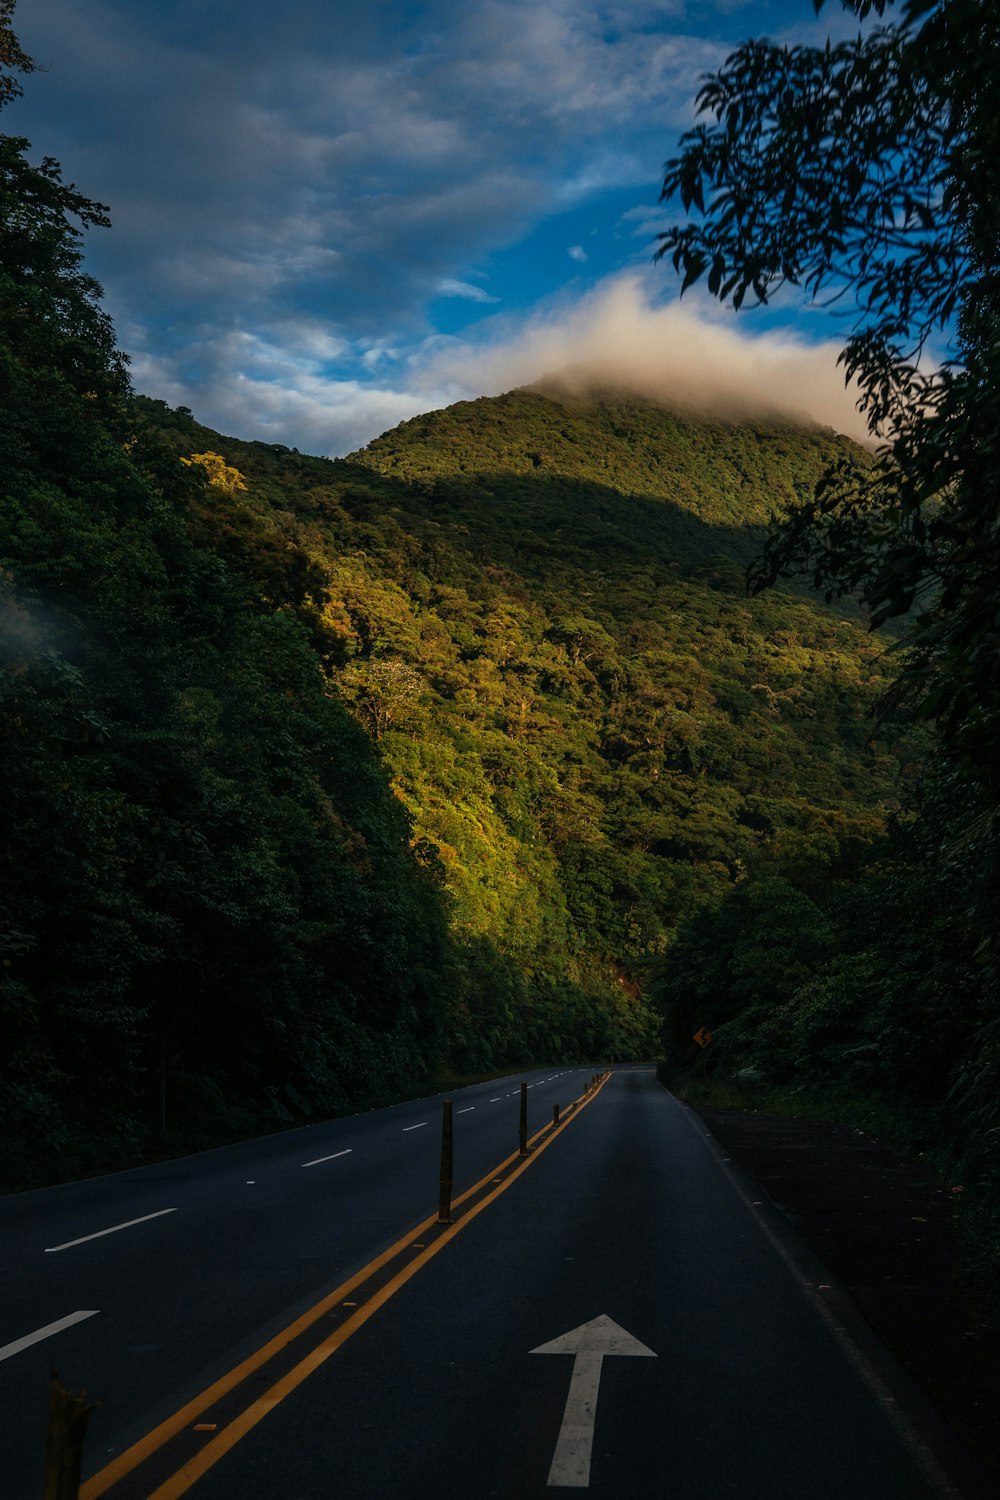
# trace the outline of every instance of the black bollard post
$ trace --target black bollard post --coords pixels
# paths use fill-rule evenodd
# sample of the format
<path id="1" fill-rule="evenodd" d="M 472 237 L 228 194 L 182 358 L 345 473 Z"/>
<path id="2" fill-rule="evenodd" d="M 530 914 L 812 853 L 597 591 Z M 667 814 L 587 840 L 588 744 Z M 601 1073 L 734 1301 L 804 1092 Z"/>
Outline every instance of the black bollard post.
<path id="1" fill-rule="evenodd" d="M 527 1083 L 522 1081 L 520 1093 L 519 1153 L 522 1158 L 528 1156 L 527 1138 Z"/>
<path id="2" fill-rule="evenodd" d="M 438 1224 L 451 1224 L 451 1201 L 453 1181 L 453 1105 L 451 1100 L 445 1100 L 443 1104 L 441 1158 L 439 1184 L 439 1207 Z"/>

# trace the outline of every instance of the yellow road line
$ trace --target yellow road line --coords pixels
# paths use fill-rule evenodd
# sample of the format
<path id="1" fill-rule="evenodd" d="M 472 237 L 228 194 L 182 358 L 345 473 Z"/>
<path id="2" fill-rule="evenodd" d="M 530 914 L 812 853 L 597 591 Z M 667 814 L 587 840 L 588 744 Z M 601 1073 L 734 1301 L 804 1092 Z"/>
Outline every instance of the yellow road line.
<path id="1" fill-rule="evenodd" d="M 578 1116 L 581 1108 L 593 1101 L 607 1077 L 575 1103 L 579 1106 L 559 1124 L 537 1148 L 533 1154 L 522 1161 L 507 1178 L 458 1221 L 443 1232 L 437 1240 L 387 1282 L 345 1323 L 320 1344 L 237 1417 L 193 1458 L 148 1496 L 148 1500 L 176 1500 L 185 1493 L 271 1411 L 325 1362 L 448 1243 L 509 1187 L 548 1147 L 556 1137 Z"/>
<path id="2" fill-rule="evenodd" d="M 423 1220 L 275 1336 L 166 1419 L 81 1485 L 78 1500 L 98 1500 L 126 1476 L 155 1453 L 209 1407 L 228 1394 L 283 1350 L 324 1315 L 388 1264 L 437 1222 L 436 1213 Z M 515 1151 L 454 1200 L 453 1207 L 458 1207 L 481 1190 L 518 1158 L 519 1152 Z M 467 1220 L 463 1219 L 412 1262 L 408 1270 L 411 1275 L 439 1245 Z M 547 1124 L 531 1136 L 529 1146 L 552 1127 Z M 563 1123 L 569 1123 L 574 1114 L 569 1114 Z M 526 1162 L 507 1181 L 519 1174 Z M 581 1101 L 589 1102 L 585 1093 Z M 471 1218 L 479 1209 L 470 1211 Z"/>

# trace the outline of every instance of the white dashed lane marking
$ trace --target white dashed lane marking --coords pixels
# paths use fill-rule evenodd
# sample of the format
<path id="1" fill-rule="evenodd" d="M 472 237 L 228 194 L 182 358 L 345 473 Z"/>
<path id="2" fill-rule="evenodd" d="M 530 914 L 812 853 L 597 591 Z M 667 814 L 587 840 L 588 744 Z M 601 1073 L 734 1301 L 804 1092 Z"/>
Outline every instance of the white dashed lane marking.
<path id="1" fill-rule="evenodd" d="M 311 1167 L 352 1153 L 353 1148 L 346 1148 L 346 1149 L 328 1156 L 305 1163 L 301 1164 L 302 1167 Z"/>
<path id="2" fill-rule="evenodd" d="M 122 1230 L 177 1211 L 176 1208 L 167 1208 L 78 1238 L 53 1247 L 45 1247 L 45 1253 L 55 1253 Z"/>
<path id="3" fill-rule="evenodd" d="M 0 1348 L 0 1362 L 18 1353 L 34 1344 L 50 1337 L 77 1323 L 96 1315 L 99 1310 L 85 1310 L 72 1313 Z"/>

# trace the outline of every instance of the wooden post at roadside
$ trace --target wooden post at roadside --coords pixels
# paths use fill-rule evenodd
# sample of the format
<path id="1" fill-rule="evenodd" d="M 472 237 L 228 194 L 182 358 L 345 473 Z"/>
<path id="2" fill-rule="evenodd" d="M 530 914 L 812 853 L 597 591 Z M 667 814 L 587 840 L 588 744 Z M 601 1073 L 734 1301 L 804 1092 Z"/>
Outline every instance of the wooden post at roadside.
<path id="1" fill-rule="evenodd" d="M 49 1391 L 49 1414 L 43 1500 L 78 1500 L 81 1474 L 83 1442 L 88 1420 L 97 1403 L 88 1405 L 86 1391 L 72 1392 L 62 1385 L 57 1373 L 53 1371 Z"/>

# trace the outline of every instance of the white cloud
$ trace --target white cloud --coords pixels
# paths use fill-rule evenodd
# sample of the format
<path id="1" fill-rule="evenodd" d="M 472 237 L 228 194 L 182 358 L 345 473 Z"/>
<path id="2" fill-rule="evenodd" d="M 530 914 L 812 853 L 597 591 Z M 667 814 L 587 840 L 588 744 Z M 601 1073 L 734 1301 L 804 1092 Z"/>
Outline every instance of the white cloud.
<path id="1" fill-rule="evenodd" d="M 372 383 L 367 379 L 339 379 L 302 369 L 291 371 L 281 365 L 280 351 L 256 350 L 240 369 L 232 348 L 215 351 L 229 373 L 224 381 L 190 383 L 174 362 L 143 353 L 133 358 L 133 375 L 137 385 L 173 405 L 189 406 L 200 421 L 226 434 L 294 447 L 309 453 L 347 453 L 362 446 L 375 436 L 431 407 L 449 404 L 451 392 L 422 387 L 419 393 Z"/>
<path id="2" fill-rule="evenodd" d="M 322 0 L 300 0 L 292 14 L 279 14 L 263 0 L 162 0 L 154 7 L 137 7 L 128 0 L 21 0 L 17 19 L 25 44 L 46 65 L 11 112 L 42 151 L 53 150 L 84 189 L 112 203 L 115 231 L 91 238 L 93 268 L 131 320 L 168 321 L 182 339 L 186 328 L 212 315 L 220 328 L 320 301 L 344 331 L 372 336 L 376 318 L 418 322 L 435 285 L 526 234 L 540 219 L 609 188 L 655 180 L 665 128 L 688 117 L 693 78 L 720 52 L 717 44 L 667 30 L 680 8 L 639 0 L 470 0 L 466 6 L 431 0 L 416 13 L 390 2 L 335 26 Z"/>
<path id="3" fill-rule="evenodd" d="M 364 369 L 371 371 L 377 369 L 380 365 L 397 361 L 400 352 L 388 341 L 375 341 L 366 347 L 362 344 L 361 363 Z"/>
<path id="4" fill-rule="evenodd" d="M 735 416 L 779 413 L 828 425 L 862 441 L 867 433 L 837 363 L 837 343 L 809 344 L 787 333 L 753 333 L 749 317 L 739 319 L 708 301 L 656 302 L 662 283 L 655 274 L 630 273 L 611 278 L 577 298 L 563 297 L 525 316 L 496 315 L 477 325 L 475 338 L 432 336 L 408 350 L 356 347 L 357 379 L 324 371 L 321 341 L 302 336 L 290 354 L 287 328 L 276 329 L 273 340 L 233 330 L 220 339 L 208 335 L 173 360 L 146 353 L 135 357 L 135 383 L 172 403 L 191 406 L 201 420 L 224 431 L 324 453 L 347 453 L 404 419 L 451 403 L 549 379 L 573 390 L 597 383 L 611 384 L 679 406 Z M 372 377 L 383 362 L 399 376 L 396 381 Z"/>
<path id="5" fill-rule="evenodd" d="M 747 14 L 711 37 L 687 34 L 685 17 L 730 11 L 734 0 L 479 0 L 352 6 L 349 26 L 322 0 L 278 6 L 259 0 L 163 0 L 141 7 L 128 0 L 20 0 L 16 25 L 26 48 L 45 66 L 10 110 L 10 126 L 59 159 L 81 190 L 111 203 L 114 231 L 88 237 L 89 265 L 104 284 L 140 389 L 193 409 L 212 426 L 314 450 L 344 452 L 421 409 L 535 380 L 549 370 L 601 360 L 657 389 L 736 401 L 741 383 L 854 432 L 860 428 L 833 368 L 831 345 L 818 350 L 773 335 L 750 339 L 698 303 L 670 309 L 657 304 L 667 276 L 619 275 L 529 313 L 489 316 L 468 337 L 428 335 L 427 302 L 447 295 L 449 327 L 497 302 L 470 267 L 489 263 L 509 309 L 512 279 L 499 279 L 497 257 L 547 219 L 574 212 L 598 193 L 641 183 L 654 192 L 659 164 L 691 114 L 695 83 L 752 24 Z M 620 264 L 662 221 L 645 207 L 618 223 Z M 609 235 L 568 248 L 578 283 L 605 267 Z M 560 247 L 587 234 L 579 221 L 551 244 L 552 276 L 568 269 Z"/>
<path id="6" fill-rule="evenodd" d="M 484 288 L 471 283 L 451 278 L 446 278 L 437 283 L 437 292 L 442 295 L 456 297 L 482 304 L 497 304 L 500 299 L 486 292 Z"/>
<path id="7" fill-rule="evenodd" d="M 834 342 L 809 343 L 788 333 L 754 333 L 749 325 L 708 300 L 656 301 L 663 284 L 657 273 L 628 273 L 610 278 L 574 302 L 559 301 L 516 324 L 511 319 L 491 318 L 476 329 L 476 338 L 433 350 L 414 376 L 431 390 L 460 389 L 471 394 L 491 394 L 556 374 L 571 386 L 603 381 L 681 405 L 736 414 L 773 411 L 808 418 L 862 440 L 868 431 L 855 407 L 856 393 L 847 389 L 837 361 L 840 345 Z"/>

